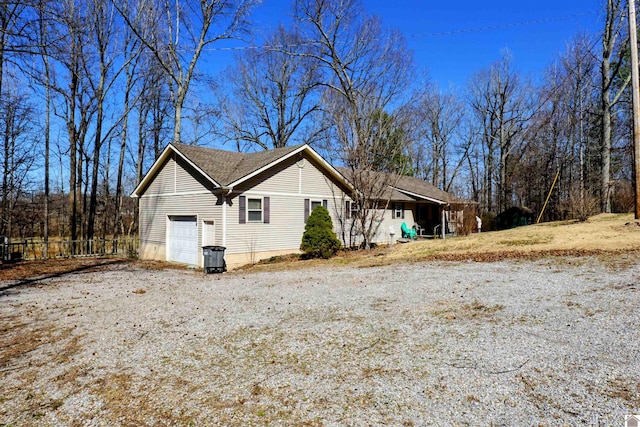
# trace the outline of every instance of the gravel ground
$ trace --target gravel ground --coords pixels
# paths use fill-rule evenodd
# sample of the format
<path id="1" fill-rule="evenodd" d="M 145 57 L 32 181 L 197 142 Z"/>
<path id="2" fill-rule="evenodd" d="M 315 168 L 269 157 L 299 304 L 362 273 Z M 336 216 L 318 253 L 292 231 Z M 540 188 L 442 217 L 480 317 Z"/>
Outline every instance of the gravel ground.
<path id="1" fill-rule="evenodd" d="M 616 265 L 591 257 L 522 261 L 400 264 L 386 267 L 317 269 L 260 273 L 241 272 L 206 276 L 198 272 L 142 270 L 134 264 L 111 265 L 98 272 L 84 272 L 28 283 L 0 282 L 0 426 L 335 425 L 624 425 L 624 414 L 640 413 L 640 258 L 630 255 Z"/>

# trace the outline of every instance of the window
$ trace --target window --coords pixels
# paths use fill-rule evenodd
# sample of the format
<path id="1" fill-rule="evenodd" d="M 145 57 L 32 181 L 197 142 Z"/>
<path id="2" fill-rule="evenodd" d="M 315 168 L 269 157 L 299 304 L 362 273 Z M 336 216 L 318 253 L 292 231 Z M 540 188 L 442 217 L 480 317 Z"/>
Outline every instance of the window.
<path id="1" fill-rule="evenodd" d="M 345 200 L 345 219 L 347 219 L 356 218 L 358 214 L 358 207 L 356 202 L 354 201 L 347 200 L 346 202 Z"/>
<path id="2" fill-rule="evenodd" d="M 256 198 L 247 198 L 247 204 L 248 222 L 262 222 L 262 199 Z"/>
<path id="3" fill-rule="evenodd" d="M 404 219 L 404 203 L 394 203 L 393 210 L 393 218 L 400 218 Z"/>
<path id="4" fill-rule="evenodd" d="M 326 200 L 318 201 L 320 200 L 315 200 L 311 201 L 310 199 L 304 199 L 304 220 L 305 224 L 308 219 L 310 212 L 317 207 L 322 206 L 323 206 L 328 209 L 328 201 Z"/>
<path id="5" fill-rule="evenodd" d="M 270 222 L 270 197 L 256 198 L 248 198 L 245 196 L 239 196 L 239 223 L 243 224 L 247 222 L 262 222 L 266 224 Z"/>

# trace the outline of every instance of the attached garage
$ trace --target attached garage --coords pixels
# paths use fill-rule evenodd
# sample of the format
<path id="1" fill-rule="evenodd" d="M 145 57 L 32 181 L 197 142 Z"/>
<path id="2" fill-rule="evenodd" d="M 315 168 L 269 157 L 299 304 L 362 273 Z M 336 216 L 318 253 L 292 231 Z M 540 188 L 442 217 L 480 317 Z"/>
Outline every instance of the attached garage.
<path id="1" fill-rule="evenodd" d="M 168 243 L 167 248 L 167 260 L 192 265 L 198 265 L 198 233 L 197 220 L 196 216 L 171 216 L 169 219 Z"/>

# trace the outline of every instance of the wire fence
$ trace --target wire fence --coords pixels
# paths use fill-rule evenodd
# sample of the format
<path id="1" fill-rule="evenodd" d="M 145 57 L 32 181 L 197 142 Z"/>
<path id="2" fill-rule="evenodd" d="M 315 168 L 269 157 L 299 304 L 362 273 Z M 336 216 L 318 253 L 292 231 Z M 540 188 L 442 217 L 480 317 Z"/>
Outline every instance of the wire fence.
<path id="1" fill-rule="evenodd" d="M 137 237 L 123 237 L 121 238 L 107 239 L 75 240 L 61 240 L 45 242 L 33 239 L 16 242 L 9 242 L 5 240 L 0 240 L 0 259 L 4 261 L 35 260 L 57 258 L 88 257 L 92 257 L 113 256 L 134 258 L 138 256 L 139 243 Z"/>

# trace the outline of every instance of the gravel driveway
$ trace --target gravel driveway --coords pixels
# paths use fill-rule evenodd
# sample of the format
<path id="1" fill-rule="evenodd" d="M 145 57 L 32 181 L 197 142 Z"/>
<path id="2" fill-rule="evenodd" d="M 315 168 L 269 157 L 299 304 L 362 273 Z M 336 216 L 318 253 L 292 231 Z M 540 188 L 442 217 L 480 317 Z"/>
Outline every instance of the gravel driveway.
<path id="1" fill-rule="evenodd" d="M 465 262 L 405 264 L 367 268 L 322 268 L 282 272 L 205 275 L 198 272 L 145 270 L 128 263 L 109 266 L 98 272 L 81 272 L 16 286 L 11 282 L 0 283 L 0 426 L 319 425 L 624 425 L 624 414 L 640 413 L 640 259 L 630 254 L 614 263 L 591 257 L 485 263 Z"/>

